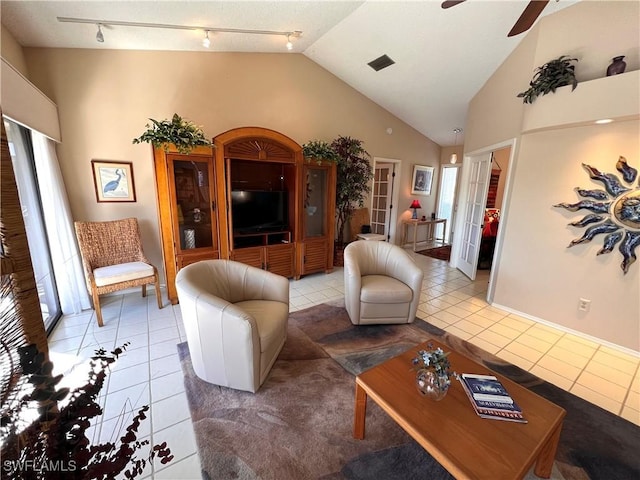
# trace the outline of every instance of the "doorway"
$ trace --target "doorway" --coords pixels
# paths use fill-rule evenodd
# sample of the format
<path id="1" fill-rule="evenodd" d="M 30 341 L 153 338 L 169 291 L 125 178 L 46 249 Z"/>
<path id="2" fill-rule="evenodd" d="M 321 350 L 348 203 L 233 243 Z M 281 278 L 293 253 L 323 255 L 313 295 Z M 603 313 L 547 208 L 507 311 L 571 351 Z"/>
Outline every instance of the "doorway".
<path id="1" fill-rule="evenodd" d="M 459 210 L 455 220 L 455 231 L 460 232 L 452 241 L 451 266 L 458 269 L 472 280 L 476 277 L 481 250 L 485 248 L 490 270 L 487 300 L 491 302 L 493 295 L 493 280 L 499 267 L 499 261 L 503 235 L 501 226 L 505 223 L 508 212 L 508 202 L 510 181 L 513 173 L 511 168 L 517 140 L 513 139 L 465 155 L 461 181 Z M 490 193 L 492 171 L 499 170 L 499 180 L 495 183 L 494 202 L 496 208 L 489 210 L 498 210 L 496 225 L 488 225 L 496 220 L 485 221 L 491 212 L 487 211 L 487 200 Z M 493 235 L 493 239 L 488 241 L 489 248 L 483 247 L 483 233 L 485 239 Z M 498 157 L 498 165 L 494 162 Z"/>
<path id="2" fill-rule="evenodd" d="M 400 168 L 400 160 L 381 158 L 374 157 L 373 170 L 374 174 L 371 193 L 371 213 L 370 224 L 372 233 L 380 234 L 385 236 L 387 241 L 395 244 L 397 217 L 397 206 L 399 192 L 395 182 L 398 177 Z"/>
<path id="3" fill-rule="evenodd" d="M 454 231 L 452 228 L 455 220 L 455 213 L 457 209 L 457 195 L 460 166 L 456 164 L 450 165 L 442 165 L 440 179 L 439 192 L 437 202 L 436 217 L 440 219 L 446 219 L 446 229 L 443 233 L 444 224 L 437 223 L 435 237 L 444 239 L 444 244 L 451 244 Z"/>

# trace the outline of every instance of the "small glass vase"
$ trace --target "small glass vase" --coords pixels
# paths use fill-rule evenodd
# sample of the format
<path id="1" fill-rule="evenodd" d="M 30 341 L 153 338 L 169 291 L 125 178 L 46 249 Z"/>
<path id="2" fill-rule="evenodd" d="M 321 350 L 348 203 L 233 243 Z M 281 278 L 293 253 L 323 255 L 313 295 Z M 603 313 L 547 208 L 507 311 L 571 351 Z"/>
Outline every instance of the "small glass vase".
<path id="1" fill-rule="evenodd" d="M 438 375 L 433 368 L 425 368 L 417 371 L 416 380 L 416 386 L 419 392 L 424 396 L 436 401 L 442 400 L 446 396 L 450 383 L 447 377 L 448 376 Z"/>

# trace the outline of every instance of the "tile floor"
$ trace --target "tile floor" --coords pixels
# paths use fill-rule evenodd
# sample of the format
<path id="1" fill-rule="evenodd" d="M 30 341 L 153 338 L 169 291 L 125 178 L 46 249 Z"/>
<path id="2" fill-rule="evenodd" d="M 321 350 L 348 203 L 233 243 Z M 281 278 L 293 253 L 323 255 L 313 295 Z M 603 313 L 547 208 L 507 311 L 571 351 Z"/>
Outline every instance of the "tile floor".
<path id="1" fill-rule="evenodd" d="M 157 464 L 147 466 L 143 479 L 200 479 L 199 460 L 175 344 L 185 341 L 179 306 L 167 305 L 159 311 L 153 294 L 145 299 L 137 292 L 105 297 L 102 301 L 105 326 L 98 328 L 92 311 L 62 318 L 49 340 L 56 372 L 66 372 L 65 384 L 86 380 L 86 370 L 77 365 L 101 346 L 108 350 L 130 341 L 128 351 L 115 364 L 100 397 L 104 412 L 101 423 L 92 426 L 91 434 L 94 442 L 115 440 L 123 424 L 128 425 L 133 414 L 141 405 L 150 405 L 148 419 L 142 423 L 140 434 L 153 443 L 167 441 L 175 458 L 168 466 Z M 488 278 L 488 271 L 480 271 L 476 281 L 472 282 L 445 262 L 408 251 L 425 272 L 418 316 L 439 327 L 466 340 L 640 426 L 640 358 L 495 308 L 485 301 Z M 294 311 L 343 297 L 343 270 L 338 268 L 332 273 L 311 275 L 298 281 L 291 281 L 290 310 Z"/>

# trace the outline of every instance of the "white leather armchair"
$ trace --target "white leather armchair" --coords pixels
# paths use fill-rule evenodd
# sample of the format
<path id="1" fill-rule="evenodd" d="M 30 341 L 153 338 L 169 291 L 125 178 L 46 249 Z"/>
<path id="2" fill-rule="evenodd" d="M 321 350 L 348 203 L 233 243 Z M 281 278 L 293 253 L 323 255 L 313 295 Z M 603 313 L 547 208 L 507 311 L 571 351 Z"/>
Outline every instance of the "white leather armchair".
<path id="1" fill-rule="evenodd" d="M 345 306 L 353 325 L 366 324 L 386 324 L 413 323 L 419 302 L 423 276 L 423 272 L 403 249 L 387 242 L 371 241 L 358 241 L 350 243 L 345 249 L 344 257 Z"/>
<path id="2" fill-rule="evenodd" d="M 286 340 L 289 309 L 289 283 L 286 278 L 248 265 L 229 260 L 205 260 L 181 268 L 176 277 L 176 287 L 194 371 L 203 380 L 218 385 L 255 393 L 265 380 Z"/>

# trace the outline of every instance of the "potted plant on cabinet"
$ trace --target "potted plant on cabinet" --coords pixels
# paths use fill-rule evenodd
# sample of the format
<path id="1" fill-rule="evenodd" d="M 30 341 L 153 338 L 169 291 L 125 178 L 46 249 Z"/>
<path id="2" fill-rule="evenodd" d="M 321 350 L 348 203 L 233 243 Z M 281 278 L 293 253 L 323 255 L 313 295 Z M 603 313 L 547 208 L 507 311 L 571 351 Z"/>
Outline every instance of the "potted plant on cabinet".
<path id="1" fill-rule="evenodd" d="M 132 139 L 134 144 L 138 144 L 144 142 L 150 143 L 155 147 L 162 147 L 166 152 L 170 144 L 174 144 L 180 154 L 189 154 L 196 146 L 210 146 L 213 144 L 205 136 L 202 128 L 174 113 L 171 120 L 158 121 L 150 118 L 151 124 L 146 124 L 147 130 L 140 137 Z"/>
<path id="2" fill-rule="evenodd" d="M 575 67 L 571 62 L 579 60 L 562 55 L 559 58 L 552 60 L 537 68 L 527 90 L 518 94 L 517 97 L 523 98 L 523 103 L 533 103 L 537 97 L 550 93 L 555 93 L 556 89 L 561 86 L 572 85 L 572 92 L 576 88 L 578 83 L 575 76 Z"/>
<path id="3" fill-rule="evenodd" d="M 303 157 L 308 160 L 316 160 L 320 164 L 322 160 L 333 162 L 338 162 L 338 156 L 332 147 L 331 144 L 325 141 L 317 140 L 312 140 L 302 145 Z"/>
<path id="4" fill-rule="evenodd" d="M 336 232 L 336 256 L 339 264 L 340 253 L 344 248 L 344 228 L 356 208 L 363 208 L 366 196 L 370 190 L 370 181 L 373 176 L 373 172 L 370 163 L 370 156 L 363 146 L 363 141 L 348 137 L 340 136 L 332 142 L 331 146 L 337 155 L 336 210 L 337 227 Z"/>

